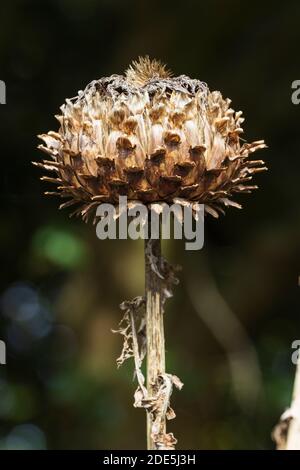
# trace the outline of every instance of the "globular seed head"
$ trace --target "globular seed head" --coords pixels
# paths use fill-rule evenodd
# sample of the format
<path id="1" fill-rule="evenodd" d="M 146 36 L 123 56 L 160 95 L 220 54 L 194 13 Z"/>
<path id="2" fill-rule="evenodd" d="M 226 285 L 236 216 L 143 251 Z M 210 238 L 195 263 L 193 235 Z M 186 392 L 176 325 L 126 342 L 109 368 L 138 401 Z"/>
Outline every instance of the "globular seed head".
<path id="1" fill-rule="evenodd" d="M 254 174 L 266 169 L 262 160 L 250 160 L 251 153 L 266 147 L 262 140 L 251 143 L 239 140 L 244 119 L 241 111 L 235 112 L 229 99 L 224 99 L 219 91 L 210 91 L 205 83 L 182 75 L 175 78 L 162 62 L 145 57 L 133 62 L 124 75 L 114 75 L 93 81 L 75 98 L 68 100 L 61 108 L 61 114 L 56 116 L 60 125 L 59 130 L 38 136 L 45 143 L 38 147 L 54 160 L 52 165 L 47 159 L 37 165 L 55 173 L 57 177 L 44 180 L 59 185 L 57 193 L 82 206 L 77 212 L 86 218 L 95 210 L 95 205 L 102 201 L 115 203 L 117 196 L 126 194 L 130 199 L 148 203 L 164 201 L 170 203 L 178 197 L 191 202 L 204 203 L 211 214 L 223 212 L 222 207 L 236 204 L 230 199 L 238 192 L 248 192 L 256 187 L 248 183 Z"/>

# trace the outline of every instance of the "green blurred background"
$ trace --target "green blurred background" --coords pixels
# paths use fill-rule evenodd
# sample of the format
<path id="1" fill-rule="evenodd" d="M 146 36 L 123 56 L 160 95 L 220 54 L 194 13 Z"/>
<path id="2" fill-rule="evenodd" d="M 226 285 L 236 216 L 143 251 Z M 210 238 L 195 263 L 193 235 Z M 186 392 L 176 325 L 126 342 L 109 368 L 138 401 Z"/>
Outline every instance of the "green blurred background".
<path id="1" fill-rule="evenodd" d="M 245 207 L 241 212 L 231 208 L 221 220 L 206 219 L 205 248 L 199 252 L 184 251 L 184 241 L 164 242 L 164 251 L 168 259 L 183 266 L 174 298 L 168 302 L 166 314 L 167 368 L 181 378 L 185 385 L 181 392 L 174 392 L 173 403 L 178 417 L 168 425 L 179 440 L 179 449 L 269 449 L 274 447 L 270 434 L 280 415 L 290 403 L 295 368 L 291 362 L 291 342 L 300 337 L 298 273 L 299 269 L 299 135 L 300 107 L 291 103 L 291 82 L 299 78 L 300 3 L 296 1 L 282 2 L 195 1 L 53 0 L 14 0 L 1 3 L 0 54 L 0 78 L 7 84 L 7 105 L 0 105 L 1 171 L 1 289 L 0 338 L 7 343 L 7 366 L 0 366 L 0 449 L 136 449 L 145 447 L 145 412 L 133 408 L 133 368 L 130 362 L 117 371 L 115 361 L 121 350 L 121 338 L 111 333 L 121 319 L 118 303 L 143 292 L 143 244 L 131 241 L 98 241 L 93 227 L 56 210 L 60 201 L 44 197 L 45 184 L 39 181 L 40 172 L 29 163 L 39 158 L 37 134 L 58 128 L 54 116 L 66 97 L 72 97 L 91 80 L 115 73 L 122 73 L 133 59 L 146 54 L 166 62 L 176 75 L 184 74 L 201 79 L 233 100 L 232 106 L 246 115 L 245 136 L 249 141 L 264 138 L 270 148 L 257 156 L 266 160 L 269 172 L 258 176 L 259 191 L 239 198 Z"/>

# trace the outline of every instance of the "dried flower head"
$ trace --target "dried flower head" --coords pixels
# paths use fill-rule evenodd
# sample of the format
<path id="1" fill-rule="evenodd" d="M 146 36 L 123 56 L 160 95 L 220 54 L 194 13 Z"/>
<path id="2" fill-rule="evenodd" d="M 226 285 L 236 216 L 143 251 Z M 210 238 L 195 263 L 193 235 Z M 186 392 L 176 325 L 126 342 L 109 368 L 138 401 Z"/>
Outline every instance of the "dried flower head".
<path id="1" fill-rule="evenodd" d="M 51 156 L 52 160 L 45 160 L 35 165 L 56 173 L 56 177 L 42 177 L 42 179 L 58 185 L 57 191 L 52 193 L 68 199 L 60 208 L 80 204 L 74 213 L 86 220 L 94 212 L 97 205 L 102 202 L 118 203 L 118 195 L 126 195 L 129 200 L 136 200 L 147 204 L 159 201 L 170 203 L 176 198 L 205 204 L 206 211 L 216 216 L 228 205 L 241 206 L 230 199 L 235 193 L 249 192 L 257 187 L 250 184 L 253 174 L 265 170 L 263 160 L 249 160 L 250 154 L 265 147 L 264 140 L 241 144 L 240 135 L 242 131 L 242 111 L 236 112 L 230 107 L 231 100 L 223 98 L 219 91 L 210 92 L 206 84 L 183 75 L 172 78 L 171 73 L 159 61 L 141 58 L 130 66 L 125 75 L 114 75 L 93 81 L 73 99 L 67 99 L 61 109 L 62 113 L 56 117 L 60 124 L 59 131 L 38 136 L 45 142 L 38 147 Z"/>

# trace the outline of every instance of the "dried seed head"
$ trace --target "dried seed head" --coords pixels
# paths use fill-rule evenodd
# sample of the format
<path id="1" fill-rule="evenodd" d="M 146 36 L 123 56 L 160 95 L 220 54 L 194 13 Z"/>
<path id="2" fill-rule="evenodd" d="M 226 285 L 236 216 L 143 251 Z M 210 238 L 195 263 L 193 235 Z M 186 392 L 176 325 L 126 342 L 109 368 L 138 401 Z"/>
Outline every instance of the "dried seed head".
<path id="1" fill-rule="evenodd" d="M 183 75 L 172 78 L 170 72 L 159 62 L 146 57 L 132 63 L 124 76 L 114 75 L 93 81 L 73 99 L 67 99 L 61 110 L 63 114 L 56 116 L 60 124 L 60 130 L 39 136 L 45 143 L 38 147 L 52 157 L 51 161 L 46 160 L 36 165 L 55 173 L 58 177 L 42 179 L 59 185 L 56 193 L 69 199 L 61 208 L 78 203 L 79 207 L 74 213 L 82 216 L 86 221 L 100 202 L 118 203 L 118 195 L 127 195 L 128 199 L 149 203 L 160 201 L 171 203 L 176 197 L 205 204 L 206 211 L 216 216 L 228 205 L 241 207 L 230 199 L 235 193 L 249 192 L 257 187 L 250 184 L 253 174 L 266 169 L 262 160 L 253 160 L 249 158 L 254 151 L 266 147 L 263 140 L 241 144 L 240 135 L 243 131 L 241 125 L 244 120 L 241 111 L 236 112 L 231 108 L 229 99 L 224 99 L 219 91 L 210 92 L 206 84 Z"/>

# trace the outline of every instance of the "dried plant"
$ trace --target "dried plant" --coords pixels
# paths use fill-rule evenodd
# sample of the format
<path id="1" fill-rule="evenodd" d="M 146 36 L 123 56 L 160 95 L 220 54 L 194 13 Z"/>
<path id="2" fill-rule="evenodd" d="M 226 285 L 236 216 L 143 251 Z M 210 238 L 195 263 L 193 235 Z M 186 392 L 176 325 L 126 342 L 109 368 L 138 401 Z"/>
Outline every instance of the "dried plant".
<path id="1" fill-rule="evenodd" d="M 216 216 L 227 205 L 241 206 L 230 199 L 235 193 L 248 192 L 257 187 L 249 184 L 253 174 L 265 170 L 263 160 L 248 160 L 249 155 L 265 146 L 264 141 L 240 144 L 241 127 L 243 120 L 241 111 L 236 112 L 230 107 L 230 99 L 224 99 L 219 91 L 209 92 L 205 83 L 182 76 L 171 78 L 169 72 L 157 61 L 152 62 L 147 58 L 133 63 L 124 76 L 114 75 L 91 82 L 77 97 L 67 100 L 61 108 L 62 114 L 56 117 L 60 124 L 59 131 L 38 136 L 45 142 L 38 147 L 50 156 L 53 160 L 35 164 L 57 174 L 54 178 L 45 176 L 41 179 L 58 184 L 58 195 L 69 200 L 59 207 L 80 204 L 75 213 L 86 219 L 94 212 L 99 202 L 118 202 L 118 195 L 127 195 L 128 199 L 146 202 L 162 201 L 171 202 L 177 197 L 206 204 L 206 211 Z"/>
<path id="2" fill-rule="evenodd" d="M 242 207 L 233 199 L 236 193 L 250 192 L 257 187 L 251 184 L 253 174 L 266 170 L 263 160 L 250 160 L 250 154 L 266 146 L 262 140 L 251 143 L 241 142 L 243 117 L 241 111 L 236 112 L 231 108 L 229 99 L 224 99 L 219 91 L 210 92 L 206 84 L 183 75 L 175 77 L 158 61 L 146 57 L 134 62 L 124 75 L 114 75 L 93 81 L 74 98 L 68 99 L 61 109 L 61 114 L 56 117 L 60 124 L 58 132 L 49 132 L 40 136 L 44 143 L 38 147 L 52 158 L 35 164 L 48 171 L 56 173 L 54 177 L 43 176 L 43 180 L 57 184 L 57 190 L 46 194 L 54 194 L 67 199 L 59 208 L 77 205 L 73 214 L 81 216 L 86 222 L 91 217 L 96 221 L 95 212 L 98 205 L 103 202 L 118 203 L 119 195 L 126 195 L 130 204 L 139 201 L 160 212 L 159 204 L 163 202 L 170 204 L 175 201 L 194 207 L 195 202 L 205 204 L 205 211 L 216 217 L 228 206 Z M 165 419 L 175 417 L 169 403 L 173 385 L 180 389 L 182 384 L 178 378 L 165 372 L 165 354 L 163 324 L 163 307 L 165 299 L 171 295 L 171 287 L 176 281 L 174 270 L 161 256 L 160 240 L 149 240 L 145 242 L 146 291 L 145 297 L 121 304 L 125 312 L 119 331 L 124 337 L 124 346 L 119 364 L 129 357 L 134 357 L 138 387 L 135 397 L 135 406 L 142 406 L 147 410 L 148 422 L 148 449 L 173 449 L 176 442 L 174 436 L 166 431 Z M 141 370 L 141 362 L 147 353 L 147 385 Z"/>
<path id="3" fill-rule="evenodd" d="M 290 407 L 284 411 L 279 420 L 279 423 L 274 428 L 272 432 L 272 437 L 276 445 L 277 450 L 300 450 L 300 358 L 298 357 L 297 361 L 293 391 L 292 402 Z"/>

